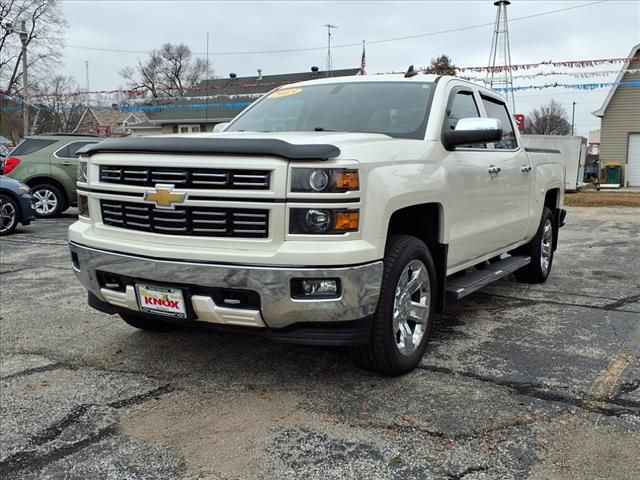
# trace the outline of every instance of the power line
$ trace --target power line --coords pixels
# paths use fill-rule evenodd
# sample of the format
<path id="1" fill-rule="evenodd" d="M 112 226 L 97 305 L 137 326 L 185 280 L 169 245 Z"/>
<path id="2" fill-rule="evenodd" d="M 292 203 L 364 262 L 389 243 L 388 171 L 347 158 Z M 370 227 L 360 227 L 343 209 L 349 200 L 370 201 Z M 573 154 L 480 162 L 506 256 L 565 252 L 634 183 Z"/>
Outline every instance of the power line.
<path id="1" fill-rule="evenodd" d="M 492 26 L 495 22 L 491 22 L 437 31 L 370 41 L 366 44 L 380 44 L 392 42 L 408 40 L 464 31 Z M 254 51 L 234 51 L 210 52 L 214 55 L 250 55 L 303 52 L 326 50 L 326 46 L 313 47 Z M 607 2 L 608 0 L 598 0 L 570 7 L 532 14 L 520 17 L 511 18 L 509 22 L 515 22 L 568 11 Z M 149 49 L 145 51 L 92 47 L 68 44 L 66 47 L 79 49 L 117 53 L 144 54 L 149 53 Z M 361 46 L 360 42 L 332 45 L 332 49 Z M 205 53 L 197 52 L 193 55 L 205 55 Z"/>

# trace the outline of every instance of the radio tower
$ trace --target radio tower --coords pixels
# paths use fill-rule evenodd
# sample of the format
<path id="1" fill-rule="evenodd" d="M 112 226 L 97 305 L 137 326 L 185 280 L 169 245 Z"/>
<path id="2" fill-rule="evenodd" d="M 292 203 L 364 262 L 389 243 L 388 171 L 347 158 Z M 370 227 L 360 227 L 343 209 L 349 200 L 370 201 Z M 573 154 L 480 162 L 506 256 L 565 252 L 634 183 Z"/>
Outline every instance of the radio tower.
<path id="1" fill-rule="evenodd" d="M 507 6 L 512 3 L 508 0 L 498 0 L 493 3 L 497 8 L 497 12 L 491 46 L 487 75 L 485 82 L 492 88 L 504 88 L 505 96 L 513 112 L 515 112 L 515 98 L 513 90 L 513 79 L 508 25 Z"/>
<path id="2" fill-rule="evenodd" d="M 338 26 L 329 23 L 322 26 L 327 27 L 327 38 L 328 44 L 326 64 L 326 75 L 331 76 L 332 69 L 333 69 L 331 49 L 331 44 L 332 30 L 338 28 Z"/>

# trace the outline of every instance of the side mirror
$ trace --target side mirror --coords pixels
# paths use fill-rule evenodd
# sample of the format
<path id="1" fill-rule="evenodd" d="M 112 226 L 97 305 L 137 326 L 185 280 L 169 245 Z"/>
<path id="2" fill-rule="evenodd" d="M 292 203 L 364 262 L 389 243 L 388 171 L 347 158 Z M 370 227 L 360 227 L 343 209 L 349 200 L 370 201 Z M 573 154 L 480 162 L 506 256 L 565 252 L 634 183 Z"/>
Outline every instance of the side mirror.
<path id="1" fill-rule="evenodd" d="M 218 133 L 222 132 L 226 129 L 230 122 L 225 122 L 223 123 L 219 123 L 215 125 L 213 129 L 213 133 Z"/>
<path id="2" fill-rule="evenodd" d="M 461 145 L 468 145 L 482 143 L 498 142 L 502 139 L 503 133 L 502 125 L 499 119 L 489 118 L 474 118 L 464 118 L 459 120 L 456 125 L 455 130 L 443 132 L 443 140 L 447 148 L 451 148 Z"/>

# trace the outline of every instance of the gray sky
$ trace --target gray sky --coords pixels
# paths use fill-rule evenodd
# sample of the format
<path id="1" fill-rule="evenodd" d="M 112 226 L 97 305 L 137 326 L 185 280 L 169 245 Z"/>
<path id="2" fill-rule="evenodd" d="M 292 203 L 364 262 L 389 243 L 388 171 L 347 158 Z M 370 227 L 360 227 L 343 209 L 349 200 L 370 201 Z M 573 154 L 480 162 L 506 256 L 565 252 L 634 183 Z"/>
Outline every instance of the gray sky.
<path id="1" fill-rule="evenodd" d="M 145 54 L 91 50 L 86 47 L 146 52 L 167 42 L 187 44 L 193 51 L 202 54 L 206 51 L 206 33 L 210 34 L 209 59 L 217 75 L 226 76 L 231 72 L 241 75 L 255 75 L 257 67 L 265 74 L 305 71 L 313 65 L 324 66 L 326 61 L 326 22 L 339 25 L 332 38 L 335 45 L 367 42 L 367 73 L 406 69 L 409 64 L 426 65 L 432 57 L 445 53 L 459 66 L 487 65 L 492 31 L 491 26 L 383 43 L 369 43 L 374 41 L 491 23 L 495 20 L 496 11 L 492 1 L 483 0 L 415 1 L 345 1 L 249 2 L 129 0 L 64 0 L 62 6 L 69 25 L 66 35 L 65 63 L 61 68 L 65 74 L 74 76 L 84 87 L 85 79 L 85 61 L 89 60 L 90 90 L 118 88 L 125 85 L 118 72 L 122 67 L 135 64 Z M 591 3 L 588 1 L 513 0 L 509 10 L 512 59 L 513 64 L 538 62 L 542 60 L 576 60 L 627 56 L 632 47 L 640 42 L 640 0 L 613 0 L 553 14 L 520 20 L 515 18 Z M 588 92 L 555 89 L 523 91 L 516 96 L 517 111 L 523 113 L 553 98 L 563 104 L 570 113 L 572 101 L 576 102 L 576 133 L 586 135 L 589 129 L 599 128 L 599 120 L 590 113 L 600 107 L 607 90 Z M 361 45 L 333 49 L 333 68 L 350 68 L 360 66 Z M 551 82 L 576 83 L 615 81 L 615 75 L 594 78 L 546 77 L 540 81 L 516 79 L 514 85 Z M 314 47 L 318 50 L 291 53 L 247 54 L 221 54 L 225 52 L 248 52 Z M 568 72 L 620 69 L 622 64 L 615 64 L 600 68 L 564 69 Z"/>

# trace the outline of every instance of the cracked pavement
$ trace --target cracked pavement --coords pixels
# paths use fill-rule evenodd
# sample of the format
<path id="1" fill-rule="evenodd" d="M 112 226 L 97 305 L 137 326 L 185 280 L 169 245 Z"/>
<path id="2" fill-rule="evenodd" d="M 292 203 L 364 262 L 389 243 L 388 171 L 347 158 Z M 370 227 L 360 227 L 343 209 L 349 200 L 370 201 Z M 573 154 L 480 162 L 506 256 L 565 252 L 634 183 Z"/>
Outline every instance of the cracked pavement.
<path id="1" fill-rule="evenodd" d="M 549 281 L 542 285 L 522 285 L 509 278 L 467 297 L 438 318 L 428 352 L 417 371 L 400 378 L 382 378 L 355 368 L 346 350 L 279 345 L 260 339 L 191 328 L 165 335 L 136 331 L 117 318 L 89 309 L 84 291 L 71 272 L 65 233 L 74 216 L 37 222 L 0 241 L 0 477 L 7 479 L 344 479 L 640 479 L 640 214 L 632 208 L 570 208 Z"/>

